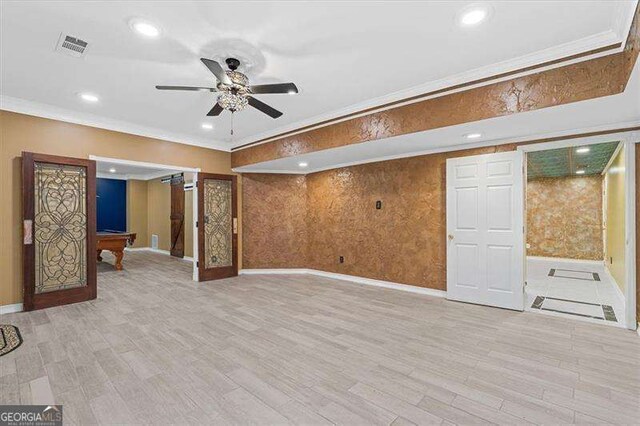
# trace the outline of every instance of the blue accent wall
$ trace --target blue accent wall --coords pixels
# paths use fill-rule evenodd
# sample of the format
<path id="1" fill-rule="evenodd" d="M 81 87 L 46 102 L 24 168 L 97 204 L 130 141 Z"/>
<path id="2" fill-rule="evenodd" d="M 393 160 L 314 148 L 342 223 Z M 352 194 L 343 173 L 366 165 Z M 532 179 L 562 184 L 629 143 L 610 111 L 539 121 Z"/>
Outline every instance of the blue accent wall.
<path id="1" fill-rule="evenodd" d="M 96 178 L 97 206 L 97 231 L 117 231 L 126 232 L 126 181 L 113 179 Z"/>

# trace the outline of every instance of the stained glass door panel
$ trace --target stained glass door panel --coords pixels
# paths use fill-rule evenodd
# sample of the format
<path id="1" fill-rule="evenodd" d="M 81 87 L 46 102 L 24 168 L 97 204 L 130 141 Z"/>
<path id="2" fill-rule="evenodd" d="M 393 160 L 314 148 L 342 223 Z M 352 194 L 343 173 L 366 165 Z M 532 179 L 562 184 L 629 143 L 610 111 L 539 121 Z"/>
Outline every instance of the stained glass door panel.
<path id="1" fill-rule="evenodd" d="M 88 300 L 96 298 L 96 263 L 95 234 L 96 230 L 95 203 L 95 161 L 30 153 L 23 153 L 23 230 L 24 310 L 31 310 Z"/>
<path id="2" fill-rule="evenodd" d="M 198 177 L 199 243 L 198 267 L 200 281 L 229 277 L 237 275 L 237 251 L 236 176 L 218 175 L 199 173 Z"/>

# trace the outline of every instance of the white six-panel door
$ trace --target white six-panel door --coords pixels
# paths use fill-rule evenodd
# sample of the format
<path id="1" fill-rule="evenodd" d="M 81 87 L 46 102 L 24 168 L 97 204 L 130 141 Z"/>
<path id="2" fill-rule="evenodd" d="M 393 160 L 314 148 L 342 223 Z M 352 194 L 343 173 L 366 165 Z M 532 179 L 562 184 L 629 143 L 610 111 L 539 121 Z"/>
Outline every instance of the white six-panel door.
<path id="1" fill-rule="evenodd" d="M 523 153 L 518 151 L 448 159 L 446 167 L 447 247 L 447 298 L 455 300 L 517 310 L 524 310 L 524 239 Z"/>

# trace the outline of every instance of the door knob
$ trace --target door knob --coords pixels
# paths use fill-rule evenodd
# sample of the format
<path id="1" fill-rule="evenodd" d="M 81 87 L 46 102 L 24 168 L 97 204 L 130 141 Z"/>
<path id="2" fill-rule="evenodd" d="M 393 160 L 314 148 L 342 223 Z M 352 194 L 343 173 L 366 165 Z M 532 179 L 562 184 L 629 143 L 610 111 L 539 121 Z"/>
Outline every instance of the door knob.
<path id="1" fill-rule="evenodd" d="M 454 236 L 452 234 L 448 234 L 448 238 L 450 241 L 454 239 Z"/>

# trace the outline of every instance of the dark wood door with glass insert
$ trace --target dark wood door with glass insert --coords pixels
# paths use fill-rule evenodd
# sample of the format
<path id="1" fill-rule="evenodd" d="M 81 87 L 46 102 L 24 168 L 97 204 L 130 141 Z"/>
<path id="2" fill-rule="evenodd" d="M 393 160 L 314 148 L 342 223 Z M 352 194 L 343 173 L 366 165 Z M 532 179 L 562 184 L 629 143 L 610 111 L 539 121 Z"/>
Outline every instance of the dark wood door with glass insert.
<path id="1" fill-rule="evenodd" d="M 22 152 L 23 193 L 23 251 L 24 307 L 26 311 L 95 299 L 97 295 L 96 226 L 96 167 L 94 161 L 89 160 Z"/>
<path id="2" fill-rule="evenodd" d="M 236 176 L 202 173 L 198 173 L 197 184 L 198 208 L 198 273 L 200 281 L 212 280 L 234 276 L 238 275 L 237 246 L 237 187 Z"/>

